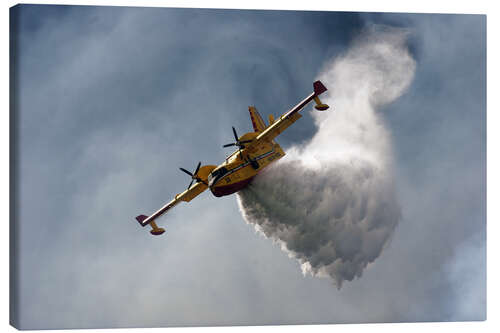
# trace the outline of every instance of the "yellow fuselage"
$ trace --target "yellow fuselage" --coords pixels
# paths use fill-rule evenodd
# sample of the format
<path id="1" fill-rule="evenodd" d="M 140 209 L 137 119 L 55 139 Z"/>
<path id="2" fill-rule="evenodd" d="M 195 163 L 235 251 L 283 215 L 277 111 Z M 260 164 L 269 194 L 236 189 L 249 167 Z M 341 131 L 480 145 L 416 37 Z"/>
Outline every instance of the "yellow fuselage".
<path id="1" fill-rule="evenodd" d="M 285 153 L 278 144 L 271 140 L 250 148 L 245 148 L 237 150 L 227 157 L 223 163 L 218 166 L 209 174 L 208 179 L 209 188 L 216 197 L 228 195 L 236 192 L 248 185 L 251 181 L 260 171 L 273 162 L 283 157 Z M 258 134 L 257 132 L 250 132 L 242 136 L 239 140 L 250 140 L 255 138 Z"/>

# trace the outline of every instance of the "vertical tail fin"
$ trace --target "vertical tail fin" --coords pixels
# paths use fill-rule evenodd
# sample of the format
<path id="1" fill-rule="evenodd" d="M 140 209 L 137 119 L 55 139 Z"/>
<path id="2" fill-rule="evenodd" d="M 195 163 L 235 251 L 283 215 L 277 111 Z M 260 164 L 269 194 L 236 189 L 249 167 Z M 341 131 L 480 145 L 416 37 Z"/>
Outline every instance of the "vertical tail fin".
<path id="1" fill-rule="evenodd" d="M 248 111 L 249 109 L 250 117 L 252 122 L 253 128 L 255 132 L 262 132 L 266 127 L 266 125 L 256 108 L 253 106 L 249 106 Z"/>

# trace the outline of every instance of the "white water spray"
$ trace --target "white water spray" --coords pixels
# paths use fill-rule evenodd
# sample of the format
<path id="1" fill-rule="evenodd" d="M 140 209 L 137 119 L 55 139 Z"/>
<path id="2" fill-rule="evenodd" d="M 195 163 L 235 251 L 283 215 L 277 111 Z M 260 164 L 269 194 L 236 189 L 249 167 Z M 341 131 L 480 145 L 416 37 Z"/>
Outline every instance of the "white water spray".
<path id="1" fill-rule="evenodd" d="M 383 26 L 372 26 L 356 39 L 347 52 L 326 65 L 319 78 L 329 90 L 323 98 L 326 103 L 333 106 L 333 110 L 314 114 L 318 130 L 309 143 L 288 150 L 287 156 L 260 174 L 247 189 L 239 192 L 238 201 L 243 217 L 259 231 L 280 244 L 282 249 L 301 262 L 303 272 L 322 277 L 332 277 L 339 289 L 345 280 L 349 281 L 361 276 L 364 269 L 379 256 L 391 237 L 401 217 L 400 208 L 395 195 L 391 169 L 392 161 L 391 138 L 377 110 L 382 106 L 395 100 L 406 90 L 413 78 L 416 65 L 406 46 L 407 31 Z"/>

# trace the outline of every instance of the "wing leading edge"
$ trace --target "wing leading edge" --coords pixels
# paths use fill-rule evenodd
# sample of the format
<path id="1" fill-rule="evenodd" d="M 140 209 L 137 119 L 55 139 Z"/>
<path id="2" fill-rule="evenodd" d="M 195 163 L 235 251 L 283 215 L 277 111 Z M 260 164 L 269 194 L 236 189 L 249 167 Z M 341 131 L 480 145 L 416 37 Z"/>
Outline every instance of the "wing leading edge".
<path id="1" fill-rule="evenodd" d="M 150 216 L 140 215 L 136 217 L 137 222 L 143 227 L 149 224 L 152 227 L 151 234 L 155 235 L 159 235 L 163 233 L 165 229 L 157 227 L 155 220 L 161 216 L 174 207 L 182 201 L 189 202 L 208 188 L 206 182 L 208 175 L 216 166 L 212 165 L 207 165 L 201 167 L 196 175 L 203 181 L 197 182 L 186 190 L 178 194 L 169 202 L 159 209 L 154 213 Z"/>
<path id="2" fill-rule="evenodd" d="M 315 108 L 318 110 L 325 110 L 329 107 L 320 101 L 319 96 L 328 89 L 319 81 L 313 83 L 314 90 L 312 93 L 299 103 L 290 110 L 282 115 L 260 133 L 252 142 L 249 146 L 257 145 L 259 141 L 265 140 L 266 141 L 271 141 L 302 116 L 299 112 L 302 109 L 311 101 L 314 100 L 316 104 Z"/>

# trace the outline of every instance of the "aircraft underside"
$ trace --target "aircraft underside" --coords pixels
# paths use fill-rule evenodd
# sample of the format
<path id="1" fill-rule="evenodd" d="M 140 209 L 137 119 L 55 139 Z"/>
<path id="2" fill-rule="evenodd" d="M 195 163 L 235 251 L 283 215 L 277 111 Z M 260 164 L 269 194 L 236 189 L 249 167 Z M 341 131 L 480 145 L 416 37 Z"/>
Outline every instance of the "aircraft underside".
<path id="1" fill-rule="evenodd" d="M 215 186 L 210 188 L 210 189 L 214 196 L 219 197 L 229 195 L 234 193 L 244 188 L 245 187 L 253 180 L 254 176 L 251 177 L 241 181 L 226 185 Z"/>

